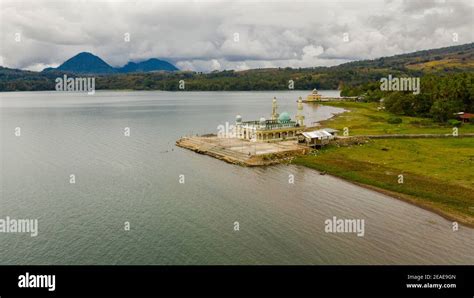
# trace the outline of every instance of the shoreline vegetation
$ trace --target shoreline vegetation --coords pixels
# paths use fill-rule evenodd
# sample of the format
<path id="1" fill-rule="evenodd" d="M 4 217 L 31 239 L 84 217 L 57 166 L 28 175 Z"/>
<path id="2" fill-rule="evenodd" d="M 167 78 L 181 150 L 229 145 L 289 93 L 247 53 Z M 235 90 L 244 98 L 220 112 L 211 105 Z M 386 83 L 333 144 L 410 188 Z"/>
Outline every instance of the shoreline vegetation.
<path id="1" fill-rule="evenodd" d="M 292 86 L 291 90 L 311 90 L 315 88 L 319 90 L 342 90 L 343 95 L 349 96 L 364 92 L 369 98 L 377 95 L 374 88 L 373 82 L 378 82 L 380 78 L 389 76 L 398 77 L 421 77 L 428 74 L 433 74 L 440 77 L 474 72 L 474 43 L 427 50 L 369 60 L 355 61 L 328 67 L 322 67 L 292 68 L 288 67 L 251 69 L 238 71 L 230 70 L 213 71 L 209 73 L 188 70 L 164 71 L 149 71 L 153 68 L 132 65 L 133 72 L 123 73 L 113 72 L 111 67 L 106 66 L 104 61 L 97 57 L 82 61 L 66 61 L 61 69 L 50 69 L 39 72 L 8 68 L 0 66 L 0 92 L 7 91 L 32 91 L 55 90 L 55 79 L 66 74 L 70 77 L 78 77 L 91 76 L 95 77 L 96 90 L 152 90 L 175 91 L 262 91 L 289 90 L 290 82 Z"/>
<path id="2" fill-rule="evenodd" d="M 282 151 L 281 144 L 275 143 L 273 149 L 268 143 L 261 143 L 257 151 L 267 152 L 271 149 L 282 154 L 247 154 L 255 145 L 250 143 L 245 146 L 235 140 L 236 144 L 210 136 L 182 138 L 176 142 L 178 146 L 234 164 L 245 166 L 261 166 L 277 164 L 292 164 L 301 165 L 345 180 L 355 184 L 412 204 L 469 227 L 474 228 L 474 150 L 474 124 L 465 123 L 458 127 L 459 136 L 452 136 L 453 127 L 445 123 L 439 123 L 427 118 L 407 116 L 400 116 L 401 123 L 392 123 L 388 120 L 396 115 L 387 111 L 378 109 L 379 105 L 373 102 L 356 102 L 343 101 L 323 103 L 327 105 L 343 108 L 345 112 L 339 113 L 320 123 L 322 127 L 329 127 L 337 129 L 342 132 L 345 128 L 349 128 L 349 137 L 340 137 L 321 149 L 297 152 L 296 148 L 289 147 Z M 396 135 L 411 136 L 391 138 Z"/>
<path id="3" fill-rule="evenodd" d="M 474 227 L 474 150 L 474 138 L 464 138 L 460 135 L 474 132 L 474 124 L 464 124 L 458 128 L 460 136 L 447 138 L 427 138 L 367 139 L 363 142 L 346 144 L 337 142 L 307 155 L 299 156 L 292 161 L 293 164 L 302 165 L 331 175 L 410 203 L 438 214 L 447 219 L 456 221 L 466 226 Z M 321 122 L 322 127 L 328 126 L 342 131 L 345 127 L 349 128 L 350 135 L 355 136 L 391 134 L 450 134 L 453 127 L 424 118 L 401 116 L 402 122 L 392 125 L 387 120 L 395 116 L 390 112 L 378 110 L 377 103 L 331 102 L 323 104 L 343 108 L 347 111 Z"/>
<path id="4" fill-rule="evenodd" d="M 340 136 L 347 127 L 350 138 L 341 138 L 320 150 L 315 150 L 306 155 L 292 154 L 293 148 L 280 148 L 276 143 L 269 147 L 262 147 L 260 152 L 274 152 L 253 159 L 221 144 L 213 144 L 213 139 L 188 139 L 177 142 L 189 149 L 231 162 L 262 165 L 285 162 L 303 165 L 379 191 L 412 203 L 474 228 L 474 137 L 462 137 L 474 134 L 474 124 L 463 123 L 455 117 L 458 112 L 474 113 L 474 90 L 472 84 L 474 77 L 474 43 L 443 48 L 427 50 L 370 60 L 350 62 L 330 67 L 253 69 L 240 71 L 224 70 L 205 73 L 190 71 L 148 71 L 144 68 L 139 72 L 105 74 L 96 72 L 102 63 L 94 56 L 95 63 L 88 63 L 89 69 L 80 63 L 62 71 L 57 69 L 40 72 L 36 72 L 0 67 L 0 91 L 38 91 L 55 90 L 55 79 L 66 74 L 76 76 L 91 75 L 96 76 L 95 86 L 97 90 L 158 91 L 265 91 L 288 90 L 291 81 L 292 90 L 339 89 L 342 96 L 361 98 L 362 102 L 345 101 L 337 102 L 324 102 L 324 104 L 343 108 L 347 111 L 321 122 L 321 127 L 330 127 L 340 131 Z M 402 77 L 420 80 L 421 92 L 397 91 L 386 92 L 380 89 L 380 80 L 388 77 Z M 458 137 L 446 137 L 457 129 Z M 381 134 L 393 138 L 378 138 Z M 432 135 L 445 135 L 438 138 Z"/>

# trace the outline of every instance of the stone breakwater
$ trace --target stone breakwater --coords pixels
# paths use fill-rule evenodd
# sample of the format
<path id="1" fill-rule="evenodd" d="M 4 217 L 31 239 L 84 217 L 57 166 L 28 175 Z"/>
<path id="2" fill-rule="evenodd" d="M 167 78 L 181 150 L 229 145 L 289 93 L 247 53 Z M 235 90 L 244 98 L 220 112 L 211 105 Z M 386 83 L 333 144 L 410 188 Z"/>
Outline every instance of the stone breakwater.
<path id="1" fill-rule="evenodd" d="M 225 138 L 197 136 L 195 137 L 183 137 L 176 142 L 177 146 L 191 150 L 201 154 L 205 154 L 230 163 L 245 166 L 262 166 L 276 164 L 284 162 L 289 162 L 295 156 L 308 153 L 310 149 L 305 146 L 298 145 L 296 141 L 284 141 L 271 143 L 253 142 L 242 140 L 235 138 Z"/>

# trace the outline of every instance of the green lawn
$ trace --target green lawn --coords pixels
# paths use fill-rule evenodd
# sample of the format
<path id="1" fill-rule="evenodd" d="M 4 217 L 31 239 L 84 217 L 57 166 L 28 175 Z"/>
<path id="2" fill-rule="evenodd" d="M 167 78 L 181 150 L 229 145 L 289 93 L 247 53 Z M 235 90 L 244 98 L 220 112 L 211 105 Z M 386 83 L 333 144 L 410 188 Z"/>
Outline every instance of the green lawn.
<path id="1" fill-rule="evenodd" d="M 453 127 L 446 124 L 435 123 L 431 119 L 425 118 L 402 116 L 395 115 L 385 111 L 377 111 L 378 103 L 339 102 L 324 103 L 324 104 L 343 108 L 350 111 L 339 115 L 335 118 L 321 122 L 323 126 L 334 128 L 342 131 L 344 127 L 349 127 L 349 135 L 364 135 L 387 134 L 402 134 L 407 133 L 411 134 L 426 133 L 438 133 L 449 134 L 453 132 Z M 458 129 L 458 133 L 474 133 L 474 124 L 464 124 Z M 402 123 L 398 124 L 391 124 L 387 122 L 388 118 L 398 117 L 402 119 Z"/>
<path id="2" fill-rule="evenodd" d="M 294 163 L 310 167 L 342 178 L 388 191 L 405 200 L 432 210 L 452 219 L 474 226 L 474 138 L 422 138 L 418 139 L 372 139 L 366 144 L 346 147 L 331 145 L 312 154 L 296 158 Z M 403 123 L 399 125 L 388 124 L 385 119 L 393 116 L 386 112 L 380 112 L 376 110 L 376 105 L 364 103 L 330 103 L 334 106 L 342 106 L 351 110 L 351 112 L 338 115 L 331 121 L 325 121 L 323 126 L 341 129 L 349 126 L 351 135 L 383 134 L 390 133 L 449 133 L 451 129 L 421 118 L 403 117 Z M 473 132 L 472 125 L 465 125 L 460 128 L 460 132 Z M 426 127 L 420 126 L 409 121 L 425 121 Z M 403 184 L 398 183 L 399 174 L 403 175 Z"/>

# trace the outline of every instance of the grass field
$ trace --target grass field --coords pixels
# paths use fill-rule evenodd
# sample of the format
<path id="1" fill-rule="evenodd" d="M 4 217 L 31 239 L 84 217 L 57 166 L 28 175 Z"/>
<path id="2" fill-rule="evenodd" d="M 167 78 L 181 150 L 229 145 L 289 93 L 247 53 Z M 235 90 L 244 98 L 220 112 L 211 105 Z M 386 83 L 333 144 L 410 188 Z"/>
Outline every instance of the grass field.
<path id="1" fill-rule="evenodd" d="M 361 184 L 374 187 L 388 194 L 431 210 L 451 219 L 461 222 L 470 226 L 474 226 L 474 138 L 422 138 L 418 139 L 372 139 L 367 144 L 342 147 L 332 145 L 318 151 L 313 155 L 307 155 L 295 159 L 294 163 L 316 169 Z M 397 125 L 389 124 L 383 120 L 394 116 L 387 112 L 378 112 L 374 105 L 363 103 L 330 104 L 349 108 L 352 112 L 339 115 L 330 121 L 325 121 L 324 126 L 341 129 L 345 127 L 351 127 L 351 134 L 365 135 L 370 134 L 403 133 L 449 133 L 451 128 L 443 127 L 425 119 L 409 117 L 402 117 L 404 123 Z M 426 120 L 426 127 L 410 124 L 410 121 L 419 121 Z M 465 127 L 472 132 L 472 125 L 465 125 L 459 129 L 461 133 Z M 403 183 L 399 183 L 399 175 L 403 175 Z"/>
<path id="2" fill-rule="evenodd" d="M 431 61 L 420 63 L 405 66 L 409 69 L 417 70 L 421 70 L 426 72 L 435 71 L 441 71 L 445 69 L 463 69 L 464 71 L 468 71 L 474 69 L 474 61 L 468 58 L 464 60 L 457 58 L 447 58 L 447 59 Z"/>
<path id="3" fill-rule="evenodd" d="M 337 117 L 321 122 L 324 127 L 329 127 L 341 130 L 345 127 L 349 127 L 349 135 L 363 135 L 386 134 L 403 134 L 436 133 L 449 134 L 453 132 L 453 127 L 446 124 L 435 123 L 431 119 L 425 118 L 402 116 L 394 115 L 388 112 L 377 110 L 378 103 L 339 102 L 324 103 L 325 104 L 346 109 L 350 112 L 337 115 Z M 474 124 L 464 124 L 458 129 L 458 133 L 474 133 Z M 395 118 L 393 117 L 401 118 L 403 123 L 397 124 L 391 124 L 387 122 L 389 118 Z"/>

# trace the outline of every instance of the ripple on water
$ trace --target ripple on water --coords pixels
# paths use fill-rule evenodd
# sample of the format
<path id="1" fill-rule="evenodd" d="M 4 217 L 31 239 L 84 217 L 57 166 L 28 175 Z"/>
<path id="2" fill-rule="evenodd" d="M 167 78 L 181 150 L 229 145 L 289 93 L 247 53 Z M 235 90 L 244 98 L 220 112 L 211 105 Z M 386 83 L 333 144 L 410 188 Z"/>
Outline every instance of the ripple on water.
<path id="1" fill-rule="evenodd" d="M 1 201 L 0 217 L 39 218 L 40 232 L 36 239 L 22 235 L 0 234 L 0 264 L 473 264 L 474 230 L 463 227 L 457 232 L 452 231 L 450 222 L 434 214 L 406 203 L 304 167 L 283 165 L 260 168 L 239 167 L 174 146 L 175 140 L 188 133 L 209 133 L 227 121 L 231 124 L 238 113 L 248 120 L 270 115 L 272 97 L 277 95 L 281 111 L 296 112 L 295 99 L 307 92 L 286 92 L 98 92 L 92 97 L 44 92 L 2 94 L 0 111 L 2 144 Z M 324 221 L 333 217 L 365 219 L 365 236 L 326 233 Z M 336 107 L 304 107 L 311 118 L 320 119 L 339 111 Z M 17 125 L 22 127 L 22 138 L 16 138 L 10 133 Z M 124 221 L 130 222 L 131 232 L 123 232 Z M 69 184 L 70 173 L 76 174 L 76 185 Z M 124 127 L 131 127 L 131 137 L 123 136 Z M 295 184 L 288 183 L 290 173 L 295 176 Z M 179 175 L 185 175 L 185 184 L 178 183 Z M 237 220 L 240 226 L 240 232 L 232 231 Z"/>

